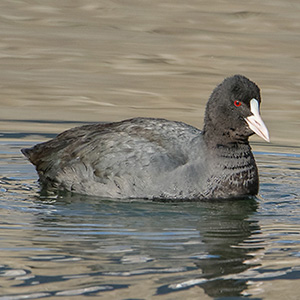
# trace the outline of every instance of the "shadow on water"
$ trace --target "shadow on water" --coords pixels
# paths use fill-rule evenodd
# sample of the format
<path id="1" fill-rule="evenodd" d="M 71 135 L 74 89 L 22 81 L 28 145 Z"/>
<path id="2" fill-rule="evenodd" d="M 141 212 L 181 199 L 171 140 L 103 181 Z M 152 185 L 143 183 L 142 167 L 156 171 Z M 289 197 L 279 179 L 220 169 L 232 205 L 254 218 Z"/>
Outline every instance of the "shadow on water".
<path id="1" fill-rule="evenodd" d="M 73 194 L 68 194 L 55 199 L 42 196 L 36 200 L 36 204 L 43 210 L 47 208 L 55 213 L 47 214 L 37 214 L 36 226 L 48 228 L 48 232 L 63 232 L 65 237 L 76 232 L 75 240 L 59 244 L 60 252 L 76 254 L 86 258 L 87 253 L 94 252 L 93 257 L 96 261 L 107 261 L 103 264 L 96 262 L 90 268 L 90 273 L 85 275 L 104 279 L 107 284 L 117 277 L 121 288 L 125 288 L 123 277 L 138 277 L 156 273 L 155 287 L 157 295 L 167 294 L 197 286 L 203 288 L 206 294 L 212 297 L 239 296 L 247 288 L 246 279 L 233 279 L 235 275 L 241 273 L 255 265 L 247 262 L 253 257 L 253 253 L 263 247 L 257 245 L 257 236 L 255 246 L 251 247 L 251 236 L 258 233 L 260 229 L 259 224 L 250 218 L 257 211 L 257 203 L 255 199 L 229 201 L 168 203 L 143 201 L 144 200 L 126 201 L 114 201 Z"/>

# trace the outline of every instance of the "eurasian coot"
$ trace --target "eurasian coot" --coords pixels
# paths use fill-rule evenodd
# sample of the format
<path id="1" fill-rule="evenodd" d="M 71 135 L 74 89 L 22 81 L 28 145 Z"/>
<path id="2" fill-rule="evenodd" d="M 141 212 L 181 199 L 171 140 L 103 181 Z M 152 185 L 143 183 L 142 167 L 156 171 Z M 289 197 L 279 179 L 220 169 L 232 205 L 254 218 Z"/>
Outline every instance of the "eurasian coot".
<path id="1" fill-rule="evenodd" d="M 208 101 L 205 114 L 203 131 L 184 123 L 154 118 L 135 118 L 119 122 L 81 126 L 65 131 L 53 139 L 28 149 L 22 149 L 22 152 L 36 167 L 42 186 L 48 189 L 64 190 L 84 194 L 115 198 L 176 199 L 180 200 L 223 199 L 253 196 L 258 193 L 259 179 L 255 160 L 248 142 L 248 137 L 255 133 L 269 142 L 268 131 L 261 118 L 259 111 L 261 100 L 260 91 L 257 85 L 242 75 L 236 75 L 226 79 L 214 89 Z"/>

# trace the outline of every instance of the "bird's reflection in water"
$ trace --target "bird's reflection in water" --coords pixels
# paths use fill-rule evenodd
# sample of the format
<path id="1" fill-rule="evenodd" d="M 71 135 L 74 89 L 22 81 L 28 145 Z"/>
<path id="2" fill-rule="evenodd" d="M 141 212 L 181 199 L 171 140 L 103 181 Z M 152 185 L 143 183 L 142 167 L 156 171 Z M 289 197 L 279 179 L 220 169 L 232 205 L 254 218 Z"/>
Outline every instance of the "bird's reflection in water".
<path id="1" fill-rule="evenodd" d="M 211 255 L 210 259 L 196 261 L 196 265 L 202 270 L 203 277 L 210 280 L 203 283 L 202 286 L 207 294 L 212 297 L 231 296 L 239 296 L 242 291 L 246 289 L 246 280 L 236 279 L 230 279 L 231 275 L 238 274 L 254 266 L 245 262 L 251 259 L 254 252 L 261 248 L 262 241 L 258 241 L 255 237 L 255 245 L 251 243 L 251 236 L 258 233 L 260 228 L 257 222 L 248 218 L 256 211 L 257 205 L 256 200 L 243 200 L 239 201 L 220 202 L 211 204 L 207 203 L 207 220 L 204 225 L 202 222 L 198 224 L 198 228 L 201 234 L 207 252 Z"/>
<path id="2" fill-rule="evenodd" d="M 212 297 L 231 297 L 240 296 L 242 292 L 247 289 L 247 279 L 237 275 L 256 265 L 249 263 L 255 252 L 262 248 L 262 241 L 256 236 L 260 233 L 260 228 L 256 220 L 251 220 L 251 216 L 256 212 L 257 206 L 257 201 L 253 199 L 205 202 L 196 203 L 193 214 L 199 213 L 199 218 L 196 227 L 200 234 L 201 243 L 199 252 L 206 253 L 203 259 L 197 259 L 194 264 L 200 270 L 199 275 L 190 276 L 181 281 L 174 283 L 160 286 L 157 291 L 158 294 L 172 293 L 178 290 L 187 289 L 197 285 L 204 289 L 205 293 Z M 252 238 L 253 234 L 256 237 Z"/>
<path id="3" fill-rule="evenodd" d="M 114 201 L 78 195 L 65 194 L 57 198 L 51 198 L 43 196 L 38 200 L 43 210 L 49 204 L 55 213 L 44 216 L 38 222 L 40 226 L 52 227 L 56 230 L 61 227 L 58 231 L 59 235 L 72 235 L 72 241 L 66 244 L 62 243 L 56 245 L 64 253 L 77 253 L 84 256 L 88 253 L 95 253 L 89 259 L 95 260 L 90 269 L 83 273 L 95 279 L 100 277 L 106 284 L 116 281 L 127 284 L 130 277 L 134 286 L 138 277 L 140 282 L 142 276 L 151 275 L 156 295 L 174 293 L 181 290 L 196 286 L 204 289 L 205 293 L 212 297 L 229 297 L 240 296 L 242 291 L 247 290 L 247 281 L 241 273 L 254 266 L 249 262 L 257 250 L 262 249 L 262 242 L 259 238 L 260 227 L 253 217 L 257 209 L 257 199 L 195 202 L 184 203 L 176 202 L 168 203 L 145 201 Z"/>

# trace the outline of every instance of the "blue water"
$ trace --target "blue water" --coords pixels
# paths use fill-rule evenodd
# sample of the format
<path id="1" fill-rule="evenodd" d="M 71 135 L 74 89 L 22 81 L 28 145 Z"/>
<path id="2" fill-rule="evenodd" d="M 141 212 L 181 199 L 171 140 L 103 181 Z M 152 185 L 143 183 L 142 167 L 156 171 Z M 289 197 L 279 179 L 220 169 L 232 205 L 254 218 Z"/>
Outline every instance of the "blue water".
<path id="1" fill-rule="evenodd" d="M 260 150 L 255 153 L 260 172 L 261 187 L 259 196 L 254 200 L 199 202 L 154 202 L 142 200 L 120 201 L 72 194 L 58 195 L 40 195 L 35 169 L 19 152 L 20 148 L 34 144 L 22 139 L 2 139 L 0 143 L 0 166 L 1 170 L 0 189 L 1 196 L 0 207 L 0 279 L 1 299 L 30 299 L 60 297 L 67 299 L 89 296 L 102 297 L 109 299 L 148 299 L 157 296 L 167 299 L 181 298 L 198 299 L 236 299 L 246 297 L 250 299 L 268 298 L 269 284 L 273 282 L 280 291 L 285 291 L 286 281 L 295 282 L 300 279 L 300 202 L 299 198 L 300 160 L 299 149 L 290 147 L 253 145 Z M 294 300 L 298 292 L 294 290 Z"/>

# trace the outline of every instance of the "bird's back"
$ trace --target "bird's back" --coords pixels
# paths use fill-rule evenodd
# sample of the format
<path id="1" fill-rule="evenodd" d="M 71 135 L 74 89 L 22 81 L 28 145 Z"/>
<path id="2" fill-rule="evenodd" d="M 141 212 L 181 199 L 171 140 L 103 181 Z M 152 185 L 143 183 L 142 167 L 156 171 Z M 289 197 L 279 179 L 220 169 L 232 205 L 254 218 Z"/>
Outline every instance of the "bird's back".
<path id="1" fill-rule="evenodd" d="M 195 160 L 197 155 L 196 145 L 201 137 L 201 131 L 193 127 L 181 122 L 168 121 L 163 119 L 137 118 L 114 123 L 88 125 L 71 129 L 62 133 L 52 140 L 22 151 L 36 167 L 41 182 L 44 186 L 106 197 L 125 198 L 139 197 L 148 198 L 173 197 L 184 185 L 179 183 L 185 178 L 180 178 L 185 168 Z"/>

